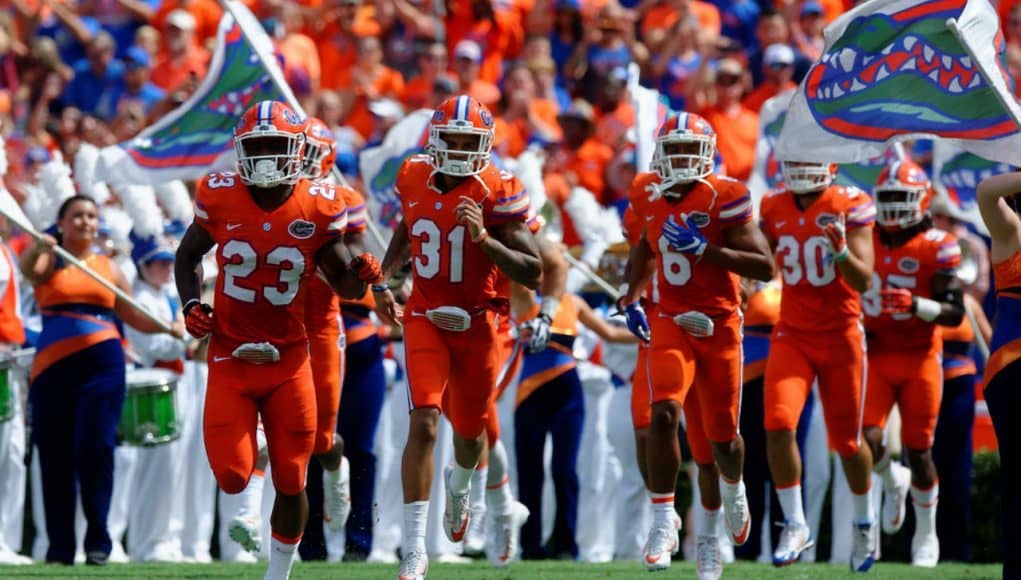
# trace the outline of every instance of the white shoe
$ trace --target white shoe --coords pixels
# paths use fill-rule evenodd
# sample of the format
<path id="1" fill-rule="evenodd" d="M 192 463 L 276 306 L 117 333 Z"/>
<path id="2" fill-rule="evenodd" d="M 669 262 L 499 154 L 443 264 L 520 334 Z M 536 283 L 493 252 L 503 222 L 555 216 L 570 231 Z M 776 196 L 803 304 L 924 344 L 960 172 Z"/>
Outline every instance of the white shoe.
<path id="1" fill-rule="evenodd" d="M 324 519 L 329 529 L 336 532 L 343 529 L 351 512 L 350 479 L 350 466 L 346 457 L 342 457 L 337 475 L 329 475 L 327 471 L 323 469 L 324 505 Z"/>
<path id="2" fill-rule="evenodd" d="M 669 569 L 671 561 L 671 555 L 678 550 L 678 538 L 677 531 L 673 526 L 659 527 L 654 526 L 650 533 L 643 551 L 643 564 L 647 570 L 654 571 Z"/>
<path id="3" fill-rule="evenodd" d="M 425 580 L 428 569 L 428 558 L 425 552 L 411 551 L 402 559 L 396 580 Z"/>
<path id="4" fill-rule="evenodd" d="M 682 529 L 683 525 L 681 517 L 675 508 L 673 523 L 675 531 L 679 534 Z M 671 553 L 672 556 L 677 555 L 681 549 L 681 545 L 679 541 L 675 546 L 674 550 Z"/>
<path id="5" fill-rule="evenodd" d="M 732 503 L 723 502 L 724 514 L 724 521 L 729 534 L 734 545 L 739 546 L 743 545 L 749 538 L 751 526 L 751 519 L 746 494 L 743 486 L 741 486 L 740 491 Z"/>
<path id="6" fill-rule="evenodd" d="M 875 561 L 876 543 L 876 531 L 877 526 L 872 522 L 855 522 L 853 525 L 853 545 L 850 560 L 850 566 L 852 571 L 859 572 L 866 572 L 871 568 Z"/>
<path id="7" fill-rule="evenodd" d="M 490 518 L 492 523 L 487 526 L 487 533 L 485 543 L 486 554 L 491 563 L 498 568 L 505 567 L 518 558 L 520 531 L 531 513 L 522 503 L 515 501 L 511 506 L 508 515 L 495 516 Z"/>
<path id="8" fill-rule="evenodd" d="M 889 466 L 895 484 L 891 487 L 883 486 L 882 525 L 883 532 L 891 535 L 897 533 L 902 526 L 906 516 L 906 506 L 911 483 L 911 477 L 910 470 L 899 463 L 891 462 Z"/>
<path id="9" fill-rule="evenodd" d="M 465 537 L 463 545 L 463 555 L 474 557 L 482 555 L 485 551 L 487 542 L 486 537 L 488 524 L 486 516 L 487 514 L 486 505 L 482 503 L 471 506 L 471 512 L 469 520 L 469 525 Z"/>
<path id="10" fill-rule="evenodd" d="M 451 542 L 460 542 L 464 539 L 469 523 L 470 518 L 469 493 L 461 495 L 455 495 L 450 492 L 449 480 L 453 470 L 451 466 L 447 466 L 444 470 L 444 479 L 446 491 L 446 501 L 444 513 L 444 530 L 447 537 Z"/>
<path id="11" fill-rule="evenodd" d="M 114 541 L 110 553 L 107 559 L 107 563 L 129 563 L 130 559 L 123 547 L 122 543 L 118 541 Z"/>
<path id="12" fill-rule="evenodd" d="M 790 522 L 786 522 L 783 527 L 776 549 L 773 555 L 773 564 L 778 567 L 792 564 L 798 560 L 802 552 L 811 547 L 815 543 L 810 538 L 810 532 L 807 525 Z"/>
<path id="13" fill-rule="evenodd" d="M 245 551 L 237 551 L 232 559 L 225 559 L 224 561 L 235 563 L 240 563 L 245 564 L 256 563 L 260 560 L 253 554 L 249 552 Z"/>
<path id="14" fill-rule="evenodd" d="M 722 576 L 722 562 L 718 538 L 714 535 L 703 535 L 697 537 L 696 562 L 697 579 L 702 580 L 716 580 Z"/>
<path id="15" fill-rule="evenodd" d="M 932 568 L 937 566 L 939 559 L 940 551 L 938 539 L 934 531 L 922 536 L 916 534 L 912 540 L 912 548 L 911 552 L 912 556 L 911 566 Z"/>
<path id="16" fill-rule="evenodd" d="M 243 511 L 236 516 L 231 521 L 228 528 L 228 532 L 231 539 L 238 543 L 243 549 L 252 554 L 258 554 L 261 549 L 261 517 L 250 515 L 247 512 Z"/>
<path id="17" fill-rule="evenodd" d="M 14 565 L 18 566 L 23 565 L 30 565 L 34 563 L 32 559 L 5 548 L 5 549 L 0 550 L 0 566 L 5 565 Z"/>

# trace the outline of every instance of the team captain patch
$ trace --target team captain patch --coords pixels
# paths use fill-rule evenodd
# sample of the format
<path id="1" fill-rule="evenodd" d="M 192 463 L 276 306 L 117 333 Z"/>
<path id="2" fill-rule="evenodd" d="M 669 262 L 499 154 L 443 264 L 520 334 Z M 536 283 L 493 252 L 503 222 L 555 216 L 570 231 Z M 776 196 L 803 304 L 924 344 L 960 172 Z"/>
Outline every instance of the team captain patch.
<path id="1" fill-rule="evenodd" d="M 315 233 L 315 224 L 311 222 L 300 219 L 295 219 L 288 227 L 288 231 L 293 238 L 300 239 L 308 239 Z"/>

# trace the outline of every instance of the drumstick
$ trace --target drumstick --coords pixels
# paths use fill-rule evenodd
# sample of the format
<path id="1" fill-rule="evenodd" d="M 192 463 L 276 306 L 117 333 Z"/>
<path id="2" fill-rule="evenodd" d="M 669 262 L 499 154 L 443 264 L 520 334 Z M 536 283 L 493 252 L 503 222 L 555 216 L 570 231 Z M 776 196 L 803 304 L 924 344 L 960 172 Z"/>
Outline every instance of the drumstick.
<path id="1" fill-rule="evenodd" d="M 171 333 L 171 329 L 167 322 L 157 317 L 122 290 L 116 285 L 100 275 L 59 245 L 55 245 L 53 249 L 59 257 L 78 268 L 137 310 L 167 333 Z M 4 188 L 0 187 L 0 212 L 20 228 L 24 232 L 37 240 L 43 240 L 43 234 L 37 231 L 10 193 Z"/>

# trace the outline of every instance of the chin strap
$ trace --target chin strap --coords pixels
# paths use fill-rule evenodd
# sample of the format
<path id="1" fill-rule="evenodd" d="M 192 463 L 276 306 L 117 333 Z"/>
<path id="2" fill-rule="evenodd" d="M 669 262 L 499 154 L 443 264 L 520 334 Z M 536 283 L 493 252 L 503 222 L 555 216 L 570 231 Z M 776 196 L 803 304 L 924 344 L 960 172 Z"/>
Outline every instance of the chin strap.
<path id="1" fill-rule="evenodd" d="M 679 184 L 696 183 L 701 183 L 705 185 L 712 191 L 713 195 L 712 199 L 707 209 L 711 211 L 719 194 L 713 184 L 703 177 L 699 177 L 694 180 L 689 182 L 685 182 L 675 179 L 666 180 L 659 183 L 651 183 L 646 186 L 646 191 L 650 192 L 649 201 L 655 201 L 665 196 L 670 196 L 677 197 L 677 195 L 669 193 L 670 189 L 674 186 Z"/>

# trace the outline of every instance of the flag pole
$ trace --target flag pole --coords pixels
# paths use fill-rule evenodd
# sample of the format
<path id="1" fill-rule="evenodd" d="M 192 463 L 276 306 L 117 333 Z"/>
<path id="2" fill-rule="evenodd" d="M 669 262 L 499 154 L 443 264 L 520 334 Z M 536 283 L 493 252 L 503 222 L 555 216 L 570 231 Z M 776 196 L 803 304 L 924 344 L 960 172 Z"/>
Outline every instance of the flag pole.
<path id="1" fill-rule="evenodd" d="M 999 102 L 1018 128 L 1021 129 L 1021 122 L 1016 113 L 1015 108 L 1010 106 L 1005 97 L 1000 91 L 996 89 L 991 72 L 987 70 L 984 63 L 976 54 L 964 37 L 964 33 L 961 29 L 956 19 L 950 18 L 945 23 L 968 54 L 972 62 L 989 86 Z"/>
<path id="2" fill-rule="evenodd" d="M 258 43 L 254 42 L 249 35 L 249 29 L 243 25 L 238 10 L 238 0 L 219 0 L 220 5 L 231 15 L 238 24 L 243 36 L 258 58 L 271 80 L 284 97 L 290 107 L 302 117 L 308 117 L 303 107 L 294 95 L 278 67 L 270 66 L 268 59 L 274 56 L 271 54 L 267 54 Z M 366 218 L 367 229 L 377 243 L 385 250 L 388 246 L 388 242 L 371 218 Z M 335 164 L 332 169 L 332 174 L 342 186 L 350 186 Z"/>

